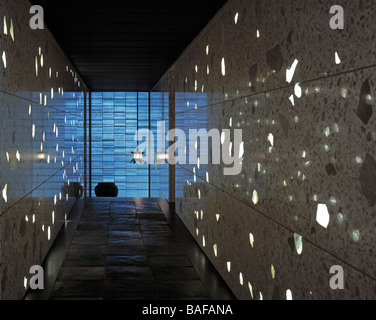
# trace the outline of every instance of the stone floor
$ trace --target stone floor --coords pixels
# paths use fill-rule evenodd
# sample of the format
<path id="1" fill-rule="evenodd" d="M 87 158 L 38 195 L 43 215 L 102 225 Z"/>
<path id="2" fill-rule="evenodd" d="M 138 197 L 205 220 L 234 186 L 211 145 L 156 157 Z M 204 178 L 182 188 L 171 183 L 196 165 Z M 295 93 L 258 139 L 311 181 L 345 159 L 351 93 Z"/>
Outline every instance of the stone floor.
<path id="1" fill-rule="evenodd" d="M 82 300 L 93 299 L 128 299 L 146 300 L 153 299 L 163 300 L 168 299 L 210 299 L 207 289 L 194 268 L 181 243 L 172 231 L 156 199 L 125 199 L 123 200 L 106 198 L 102 200 L 98 199 L 86 203 L 80 219 L 50 295 L 49 299 L 78 299 Z"/>

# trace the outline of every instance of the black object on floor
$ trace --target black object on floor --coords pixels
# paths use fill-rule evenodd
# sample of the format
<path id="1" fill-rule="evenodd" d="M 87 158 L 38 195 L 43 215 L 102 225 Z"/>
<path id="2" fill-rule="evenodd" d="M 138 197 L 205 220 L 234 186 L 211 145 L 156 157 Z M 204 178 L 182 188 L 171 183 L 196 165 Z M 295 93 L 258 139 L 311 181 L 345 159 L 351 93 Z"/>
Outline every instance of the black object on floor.
<path id="1" fill-rule="evenodd" d="M 102 183 L 98 183 L 94 190 L 97 197 L 117 197 L 119 192 L 118 188 L 115 183 L 109 182 L 100 182 Z"/>

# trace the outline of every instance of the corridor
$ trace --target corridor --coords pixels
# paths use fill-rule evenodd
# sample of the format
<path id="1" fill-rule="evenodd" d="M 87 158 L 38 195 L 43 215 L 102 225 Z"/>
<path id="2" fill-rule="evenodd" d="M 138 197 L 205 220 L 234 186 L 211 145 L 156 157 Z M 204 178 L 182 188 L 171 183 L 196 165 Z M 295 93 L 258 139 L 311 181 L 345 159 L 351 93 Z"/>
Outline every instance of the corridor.
<path id="1" fill-rule="evenodd" d="M 0 301 L 17 300 L 123 300 L 118 304 L 148 305 L 182 300 L 181 305 L 201 301 L 305 300 L 376 300 L 376 19 L 376 0 L 342 0 L 337 3 L 327 0 L 218 0 L 214 1 L 92 0 L 0 0 L 0 115 Z"/>

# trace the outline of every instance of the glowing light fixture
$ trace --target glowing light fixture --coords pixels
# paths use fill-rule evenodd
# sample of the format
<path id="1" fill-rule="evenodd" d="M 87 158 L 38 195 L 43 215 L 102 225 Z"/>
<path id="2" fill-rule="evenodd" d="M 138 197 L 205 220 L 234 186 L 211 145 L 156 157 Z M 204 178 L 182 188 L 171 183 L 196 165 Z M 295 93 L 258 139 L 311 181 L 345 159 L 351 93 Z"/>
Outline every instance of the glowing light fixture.
<path id="1" fill-rule="evenodd" d="M 131 152 L 133 155 L 133 160 L 132 158 L 131 163 L 144 164 L 145 160 L 144 162 L 143 157 L 144 152 L 140 152 L 138 148 L 137 147 L 135 152 Z"/>
<path id="2" fill-rule="evenodd" d="M 46 153 L 42 152 L 41 152 L 37 154 L 37 159 L 39 162 L 43 162 L 46 158 Z"/>

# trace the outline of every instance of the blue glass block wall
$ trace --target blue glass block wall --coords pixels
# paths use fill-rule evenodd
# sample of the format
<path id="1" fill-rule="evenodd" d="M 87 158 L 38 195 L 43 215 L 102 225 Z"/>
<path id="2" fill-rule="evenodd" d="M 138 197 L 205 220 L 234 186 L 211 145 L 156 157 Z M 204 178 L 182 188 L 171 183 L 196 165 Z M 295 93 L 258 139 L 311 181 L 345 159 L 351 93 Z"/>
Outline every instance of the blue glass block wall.
<path id="1" fill-rule="evenodd" d="M 150 98 L 151 111 L 150 114 L 151 124 L 150 128 L 154 136 L 154 149 L 159 153 L 167 152 L 169 145 L 168 141 L 166 139 L 164 145 L 164 150 L 158 148 L 158 144 L 163 138 L 158 135 L 158 122 L 164 122 L 165 137 L 169 129 L 169 92 L 150 92 Z M 155 165 L 151 165 L 150 177 L 151 181 L 150 191 L 151 197 L 155 197 L 159 198 L 168 199 L 169 195 L 169 163 L 160 161 L 155 168 Z"/>
<path id="2" fill-rule="evenodd" d="M 119 189 L 118 197 L 149 197 L 149 165 L 146 163 L 142 165 L 130 163 L 133 157 L 132 153 L 141 142 L 137 143 L 134 139 L 137 129 L 149 129 L 149 94 L 142 92 L 93 92 L 91 95 L 92 121 L 91 125 L 92 137 L 92 143 L 91 147 L 92 157 L 92 177 L 91 184 L 92 196 L 95 196 L 94 189 L 99 182 L 115 182 Z"/>

